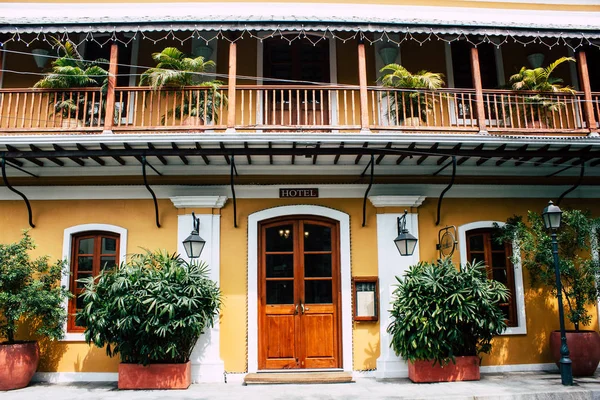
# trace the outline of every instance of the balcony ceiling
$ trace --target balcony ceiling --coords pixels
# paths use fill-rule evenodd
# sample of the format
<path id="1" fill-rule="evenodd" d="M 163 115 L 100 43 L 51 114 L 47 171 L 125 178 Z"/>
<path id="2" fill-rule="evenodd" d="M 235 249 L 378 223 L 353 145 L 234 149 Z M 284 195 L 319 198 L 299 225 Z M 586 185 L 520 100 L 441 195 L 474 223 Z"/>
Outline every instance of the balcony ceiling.
<path id="1" fill-rule="evenodd" d="M 542 137 L 507 138 L 494 136 L 486 137 L 471 135 L 409 135 L 401 137 L 390 135 L 375 135 L 263 134 L 252 135 L 206 134 L 197 135 L 101 135 L 57 136 L 54 140 L 49 136 L 5 137 L 0 145 L 0 155 L 6 156 L 9 178 L 30 178 L 29 173 L 41 178 L 60 177 L 67 179 L 85 176 L 98 177 L 140 176 L 143 156 L 154 170 L 164 176 L 194 176 L 217 177 L 225 181 L 230 174 L 232 157 L 239 175 L 256 177 L 277 176 L 297 177 L 304 181 L 332 179 L 342 182 L 355 182 L 359 177 L 368 178 L 371 169 L 367 168 L 372 156 L 374 161 L 374 176 L 392 182 L 399 177 L 414 179 L 421 177 L 442 182 L 452 173 L 451 160 L 454 155 L 457 163 L 457 176 L 471 183 L 497 182 L 502 178 L 517 182 L 527 177 L 535 179 L 552 178 L 551 184 L 564 184 L 577 181 L 581 173 L 581 161 L 585 163 L 584 174 L 588 184 L 600 184 L 600 138 L 584 137 L 566 139 Z M 156 174 L 148 169 L 149 176 Z"/>
<path id="2" fill-rule="evenodd" d="M 395 5 L 356 4 L 349 7 L 344 4 L 319 4 L 319 8 L 308 3 L 203 3 L 201 7 L 190 7 L 190 3 L 152 3 L 142 7 L 139 3 L 93 3 L 69 4 L 67 13 L 61 3 L 0 3 L 0 33 L 39 33 L 141 31 L 220 31 L 271 30 L 393 32 L 456 34 L 498 35 L 503 36 L 511 35 L 589 39 L 600 38 L 600 12 L 502 9 Z"/>

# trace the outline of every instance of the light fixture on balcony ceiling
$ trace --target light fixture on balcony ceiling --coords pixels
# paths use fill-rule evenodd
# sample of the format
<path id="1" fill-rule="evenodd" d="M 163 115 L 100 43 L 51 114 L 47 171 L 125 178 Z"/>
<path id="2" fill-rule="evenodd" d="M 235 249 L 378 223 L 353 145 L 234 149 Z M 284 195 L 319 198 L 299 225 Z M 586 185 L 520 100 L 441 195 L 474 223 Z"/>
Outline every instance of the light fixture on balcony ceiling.
<path id="1" fill-rule="evenodd" d="M 213 52 L 213 50 L 210 46 L 202 44 L 201 44 L 194 46 L 192 50 L 192 55 L 195 57 L 202 56 L 205 61 L 209 60 Z"/>
<path id="2" fill-rule="evenodd" d="M 387 65 L 395 62 L 399 51 L 399 48 L 396 46 L 384 46 L 379 49 L 379 54 L 385 66 L 386 65 Z"/>
<path id="3" fill-rule="evenodd" d="M 528 54 L 527 59 L 531 67 L 534 69 L 541 67 L 544 61 L 545 57 L 545 55 L 541 53 L 533 53 L 529 55 Z"/>
<path id="4" fill-rule="evenodd" d="M 279 235 L 285 239 L 288 239 L 290 235 L 290 230 L 288 229 L 283 229 L 279 230 Z"/>
<path id="5" fill-rule="evenodd" d="M 49 53 L 49 51 L 45 49 L 33 49 L 32 52 L 33 57 L 36 64 L 38 68 L 43 69 L 47 65 L 49 58 L 47 57 Z"/>

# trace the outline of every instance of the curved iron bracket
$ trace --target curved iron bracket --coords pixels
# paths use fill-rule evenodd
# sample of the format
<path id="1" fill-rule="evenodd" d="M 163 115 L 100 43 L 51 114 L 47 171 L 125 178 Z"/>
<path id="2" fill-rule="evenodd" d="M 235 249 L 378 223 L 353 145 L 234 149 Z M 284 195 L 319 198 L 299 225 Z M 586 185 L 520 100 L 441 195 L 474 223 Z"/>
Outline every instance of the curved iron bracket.
<path id="1" fill-rule="evenodd" d="M 556 203 L 557 206 L 559 206 L 564 197 L 571 192 L 581 185 L 584 176 L 585 168 L 585 162 L 582 158 L 580 161 L 581 162 L 580 175 L 579 179 L 574 186 L 573 186 L 560 195 Z"/>
<path id="2" fill-rule="evenodd" d="M 438 226 L 440 222 L 441 214 L 441 207 L 442 201 L 446 192 L 453 186 L 456 175 L 456 167 L 457 165 L 456 160 L 456 156 L 452 156 L 452 175 L 451 180 L 448 186 L 444 189 L 440 195 L 438 202 L 437 211 L 437 219 L 435 225 Z"/>
<path id="3" fill-rule="evenodd" d="M 363 203 L 363 218 L 362 227 L 366 227 L 366 206 L 367 198 L 373 183 L 374 175 L 374 156 L 375 155 L 371 154 L 371 158 L 369 163 L 367 165 L 361 176 L 364 176 L 364 174 L 369 167 L 370 165 L 370 182 L 364 196 Z"/>
<path id="4" fill-rule="evenodd" d="M 143 174 L 144 184 L 152 196 L 154 201 L 155 213 L 156 225 L 159 229 L 161 226 L 159 220 L 159 213 L 157 199 L 155 194 L 148 184 L 147 179 L 146 169 L 146 165 L 148 164 L 145 156 L 142 156 L 142 170 Z"/>
<path id="5" fill-rule="evenodd" d="M 232 193 L 233 205 L 234 228 L 237 228 L 237 207 L 235 191 L 234 186 L 234 170 L 237 175 L 237 170 L 235 166 L 235 161 L 233 153 L 231 156 L 231 162 L 230 183 Z"/>
<path id="6" fill-rule="evenodd" d="M 12 187 L 8 181 L 6 173 L 6 160 L 4 156 L 2 156 L 1 163 L 1 168 L 3 181 L 5 186 L 11 191 L 17 194 L 22 197 L 26 204 L 28 212 L 28 221 L 31 228 L 35 228 L 32 219 L 32 211 L 30 203 L 26 196 L 23 193 Z"/>

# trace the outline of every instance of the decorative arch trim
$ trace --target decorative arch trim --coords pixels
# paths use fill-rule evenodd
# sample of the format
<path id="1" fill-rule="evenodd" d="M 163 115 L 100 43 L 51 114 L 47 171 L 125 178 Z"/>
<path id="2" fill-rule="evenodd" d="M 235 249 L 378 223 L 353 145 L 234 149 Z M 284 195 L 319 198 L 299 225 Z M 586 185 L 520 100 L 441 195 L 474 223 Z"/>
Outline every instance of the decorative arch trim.
<path id="1" fill-rule="evenodd" d="M 352 324 L 351 291 L 350 237 L 350 218 L 348 214 L 331 208 L 313 205 L 294 205 L 270 208 L 250 214 L 248 218 L 248 299 L 248 310 L 247 314 L 248 328 L 248 373 L 258 372 L 258 225 L 261 221 L 283 216 L 305 215 L 325 217 L 339 222 L 340 234 L 341 306 L 342 332 L 341 336 L 342 350 L 342 362 L 344 371 L 352 371 Z"/>

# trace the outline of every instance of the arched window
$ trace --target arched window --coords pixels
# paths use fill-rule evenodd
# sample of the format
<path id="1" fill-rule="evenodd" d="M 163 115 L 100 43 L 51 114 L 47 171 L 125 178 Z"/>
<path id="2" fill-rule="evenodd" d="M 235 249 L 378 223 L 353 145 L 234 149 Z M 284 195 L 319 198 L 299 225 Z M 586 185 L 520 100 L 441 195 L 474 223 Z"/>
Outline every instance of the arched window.
<path id="1" fill-rule="evenodd" d="M 488 279 L 492 279 L 500 282 L 506 286 L 510 291 L 510 299 L 505 303 L 499 305 L 506 316 L 508 327 L 514 327 L 518 326 L 516 307 L 516 297 L 512 258 L 512 244 L 508 242 L 501 243 L 495 239 L 494 230 L 490 228 L 477 229 L 466 231 L 467 259 L 470 262 L 480 261 L 484 262 L 487 268 Z"/>
<path id="2" fill-rule="evenodd" d="M 83 284 L 77 280 L 98 275 L 100 271 L 114 269 L 119 264 L 120 258 L 120 235 L 112 232 L 96 231 L 89 231 L 87 232 L 82 232 L 72 236 L 70 267 L 70 289 L 74 297 L 69 301 L 68 312 L 69 314 L 67 328 L 67 332 L 83 332 L 85 328 L 76 324 L 75 313 L 83 307 L 83 301 L 79 296 L 83 290 Z"/>

